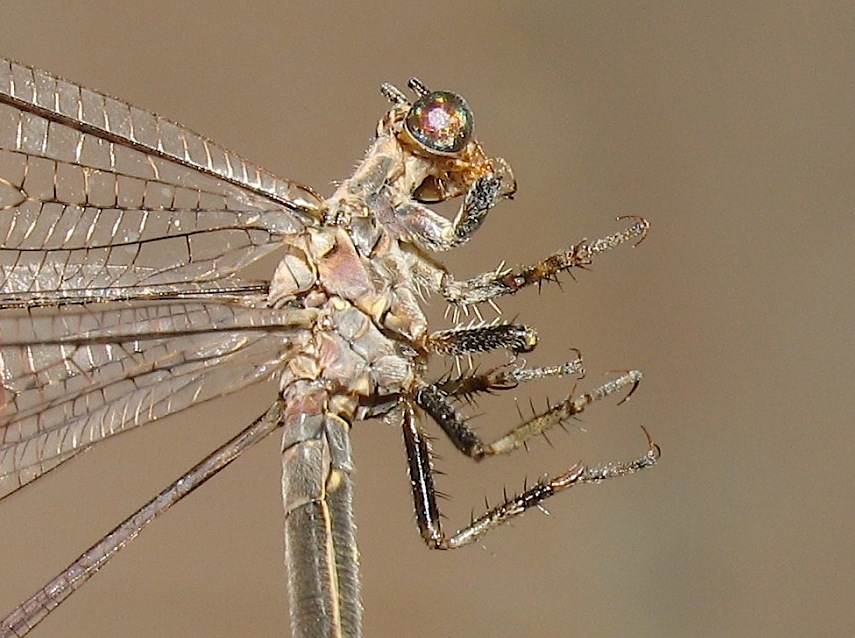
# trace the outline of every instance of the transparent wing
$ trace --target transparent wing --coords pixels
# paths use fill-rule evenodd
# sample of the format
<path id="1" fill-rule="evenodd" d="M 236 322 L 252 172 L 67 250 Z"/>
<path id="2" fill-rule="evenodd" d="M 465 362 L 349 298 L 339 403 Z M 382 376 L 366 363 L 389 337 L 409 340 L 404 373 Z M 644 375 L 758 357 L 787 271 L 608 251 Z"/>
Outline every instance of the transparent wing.
<path id="1" fill-rule="evenodd" d="M 308 312 L 263 308 L 263 292 L 238 280 L 237 271 L 279 247 L 283 235 L 300 232 L 317 221 L 320 200 L 311 190 L 273 176 L 207 140 L 167 120 L 91 90 L 10 61 L 0 60 L 0 409 L 0 499 L 103 438 L 268 377 L 289 358 L 296 336 L 309 320 Z"/>
<path id="2" fill-rule="evenodd" d="M 266 378 L 279 369 L 294 351 L 297 332 L 314 318 L 312 311 L 258 309 L 229 304 L 172 303 L 101 310 L 86 308 L 37 316 L 31 311 L 0 315 L 0 358 L 2 381 L 0 417 L 0 499 L 96 442 L 117 433 L 186 408 L 192 404 L 229 393 Z"/>
<path id="3" fill-rule="evenodd" d="M 48 292 L 60 292 L 64 300 L 92 299 L 100 288 L 110 290 L 103 298 L 134 298 L 133 291 L 159 286 L 172 291 L 197 290 L 200 282 L 227 282 L 240 269 L 276 248 L 279 235 L 297 232 L 314 221 L 319 199 L 309 189 L 273 176 L 203 138 L 163 118 L 37 70 L 0 59 L 0 308 L 5 300 L 38 299 L 43 306 Z"/>

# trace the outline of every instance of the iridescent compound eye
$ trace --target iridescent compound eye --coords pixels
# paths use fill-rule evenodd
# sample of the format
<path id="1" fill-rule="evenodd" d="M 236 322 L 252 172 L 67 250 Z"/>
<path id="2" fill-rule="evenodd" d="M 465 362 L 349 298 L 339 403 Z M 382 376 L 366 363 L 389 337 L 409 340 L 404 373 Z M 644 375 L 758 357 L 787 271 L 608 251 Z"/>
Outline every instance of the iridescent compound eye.
<path id="1" fill-rule="evenodd" d="M 444 91 L 435 91 L 421 97 L 412 105 L 405 122 L 406 129 L 415 141 L 429 151 L 442 154 L 454 154 L 459 152 L 465 147 L 472 135 L 473 125 L 473 114 L 465 100 L 457 94 Z"/>

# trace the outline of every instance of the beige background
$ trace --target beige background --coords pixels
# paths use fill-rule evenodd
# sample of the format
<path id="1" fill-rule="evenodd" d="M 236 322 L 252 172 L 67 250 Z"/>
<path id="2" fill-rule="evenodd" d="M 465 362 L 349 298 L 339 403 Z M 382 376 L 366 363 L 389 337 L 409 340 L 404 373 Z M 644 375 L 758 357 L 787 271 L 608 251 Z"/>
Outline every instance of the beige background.
<path id="1" fill-rule="evenodd" d="M 529 454 L 475 466 L 440 440 L 442 489 L 450 494 L 448 527 L 464 521 L 483 500 L 583 458 L 593 461 L 631 456 L 644 447 L 638 425 L 648 425 L 665 452 L 660 468 L 638 476 L 576 491 L 485 539 L 483 546 L 444 554 L 427 552 L 415 531 L 399 432 L 377 423 L 360 424 L 354 435 L 358 465 L 358 513 L 365 582 L 366 636 L 618 637 L 850 636 L 855 619 L 853 342 L 853 198 L 855 38 L 851 3 L 605 3 L 369 2 L 354 6 L 260 2 L 59 2 L 7 0 L 0 4 L 0 54 L 47 69 L 176 119 L 276 172 L 328 193 L 361 155 L 385 106 L 376 86 L 416 74 L 431 86 L 461 91 L 477 111 L 477 135 L 489 152 L 507 157 L 519 177 L 519 197 L 501 206 L 472 244 L 447 259 L 454 272 L 469 276 L 501 261 L 527 262 L 580 237 L 612 232 L 615 214 L 641 212 L 654 224 L 643 246 L 604 258 L 590 272 L 503 303 L 505 313 L 539 326 L 542 344 L 530 363 L 555 363 L 583 349 L 593 385 L 607 371 L 637 365 L 647 376 L 631 403 L 599 407 L 585 417 L 585 430 L 534 443 Z M 38 636 L 266 636 L 286 633 L 277 442 L 269 440 L 156 524 L 39 628 Z M 170 480 L 266 408 L 271 388 L 258 388 L 113 440 L 0 505 L 0 611 L 10 608 Z M 502 433 L 517 417 L 511 401 L 483 400 L 475 423 L 484 432 Z M 522 405 L 560 398 L 567 382 L 518 390 Z"/>

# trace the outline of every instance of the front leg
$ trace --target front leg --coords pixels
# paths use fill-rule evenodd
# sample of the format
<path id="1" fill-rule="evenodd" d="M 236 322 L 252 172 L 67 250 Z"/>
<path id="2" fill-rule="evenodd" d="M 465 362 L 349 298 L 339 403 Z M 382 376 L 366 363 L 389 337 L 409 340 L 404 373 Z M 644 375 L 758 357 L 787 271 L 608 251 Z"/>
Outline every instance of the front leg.
<path id="1" fill-rule="evenodd" d="M 481 226 L 489 212 L 502 197 L 509 196 L 510 191 L 503 189 L 503 179 L 501 175 L 492 174 L 476 179 L 471 185 L 457 214 L 452 222 L 418 202 L 412 201 L 398 207 L 395 212 L 396 218 L 407 230 L 413 239 L 428 249 L 437 252 L 449 250 L 466 243 Z"/>

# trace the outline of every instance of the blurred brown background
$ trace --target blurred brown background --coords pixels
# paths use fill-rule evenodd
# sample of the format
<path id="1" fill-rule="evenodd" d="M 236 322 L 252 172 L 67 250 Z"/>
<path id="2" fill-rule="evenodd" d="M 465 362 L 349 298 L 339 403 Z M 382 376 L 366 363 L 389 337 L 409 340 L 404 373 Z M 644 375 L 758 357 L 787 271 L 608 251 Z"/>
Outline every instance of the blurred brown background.
<path id="1" fill-rule="evenodd" d="M 529 262 L 569 242 L 615 231 L 614 215 L 636 212 L 649 216 L 653 229 L 643 246 L 604 257 L 589 272 L 502 303 L 505 314 L 538 325 L 542 344 L 529 363 L 556 363 L 582 348 L 589 372 L 587 388 L 615 368 L 640 367 L 646 378 L 633 400 L 623 406 L 603 405 L 584 416 L 583 429 L 533 444 L 531 452 L 475 466 L 440 440 L 441 489 L 450 493 L 448 528 L 457 528 L 484 500 L 581 459 L 599 461 L 632 456 L 643 449 L 642 423 L 653 433 L 665 452 L 660 467 L 630 478 L 573 491 L 549 503 L 550 517 L 535 511 L 474 547 L 443 554 L 426 551 L 415 530 L 399 432 L 374 422 L 357 427 L 358 513 L 364 573 L 366 636 L 618 637 L 850 636 L 855 618 L 855 506 L 853 278 L 855 119 L 855 27 L 851 3 L 522 3 L 343 3 L 6 1 L 0 4 L 0 54 L 46 69 L 177 120 L 274 171 L 328 193 L 361 156 L 386 105 L 376 89 L 382 80 L 403 84 L 409 75 L 464 94 L 476 110 L 478 136 L 487 151 L 508 158 L 520 183 L 517 199 L 502 204 L 473 242 L 446 260 L 461 277 L 508 262 Z M 266 636 L 287 633 L 282 553 L 278 442 L 269 440 L 162 519 L 40 627 L 36 636 Z M 0 611 L 5 612 L 186 468 L 264 410 L 272 395 L 269 387 L 251 390 L 112 440 L 0 505 Z M 503 433 L 517 418 L 508 397 L 480 402 L 476 424 L 482 433 Z M 520 404 L 559 399 L 566 382 L 519 389 Z"/>

